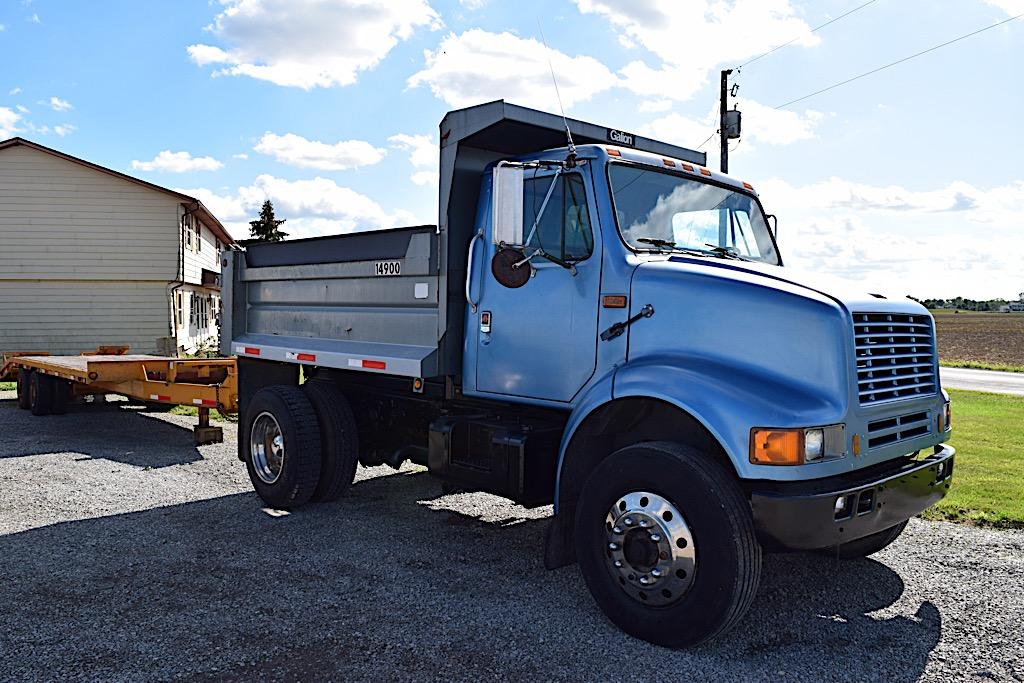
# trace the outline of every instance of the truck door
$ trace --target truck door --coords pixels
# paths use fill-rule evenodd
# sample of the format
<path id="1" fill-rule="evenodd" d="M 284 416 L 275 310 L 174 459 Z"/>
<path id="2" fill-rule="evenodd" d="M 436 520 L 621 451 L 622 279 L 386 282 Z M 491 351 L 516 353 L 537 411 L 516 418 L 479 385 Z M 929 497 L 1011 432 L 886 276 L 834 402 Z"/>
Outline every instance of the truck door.
<path id="1" fill-rule="evenodd" d="M 478 391 L 510 396 L 569 402 L 593 374 L 596 362 L 597 321 L 600 278 L 600 236 L 593 226 L 592 189 L 580 169 L 556 173 L 552 170 L 527 170 L 523 182 L 524 258 L 529 257 L 532 274 L 524 286 L 512 288 L 501 285 L 494 276 L 491 263 L 500 248 L 488 234 L 486 259 L 482 259 L 481 296 L 476 312 L 477 336 L 476 382 Z M 575 272 L 536 253 L 538 249 L 573 267 Z"/>

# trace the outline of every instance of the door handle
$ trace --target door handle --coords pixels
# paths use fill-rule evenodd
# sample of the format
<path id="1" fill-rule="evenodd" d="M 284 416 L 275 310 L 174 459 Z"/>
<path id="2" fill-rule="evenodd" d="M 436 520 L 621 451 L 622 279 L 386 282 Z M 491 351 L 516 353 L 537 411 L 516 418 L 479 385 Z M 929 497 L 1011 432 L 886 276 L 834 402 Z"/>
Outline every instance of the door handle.
<path id="1" fill-rule="evenodd" d="M 471 293 L 471 279 L 473 275 L 473 260 L 475 244 L 483 235 L 483 231 L 478 231 L 471 240 L 469 246 L 467 260 L 467 272 L 465 286 L 465 297 L 467 302 L 471 307 L 471 312 L 476 313 L 477 309 L 477 302 L 473 301 Z"/>

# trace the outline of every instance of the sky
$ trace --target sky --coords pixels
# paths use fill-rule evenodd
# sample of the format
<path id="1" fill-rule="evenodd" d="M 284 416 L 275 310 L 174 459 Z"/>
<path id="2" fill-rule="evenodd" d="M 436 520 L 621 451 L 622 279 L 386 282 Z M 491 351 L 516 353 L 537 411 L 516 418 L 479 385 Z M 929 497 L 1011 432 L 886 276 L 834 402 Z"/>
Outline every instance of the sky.
<path id="1" fill-rule="evenodd" d="M 237 238 L 246 237 L 264 199 L 271 199 L 292 238 L 437 222 L 437 128 L 447 110 L 498 99 L 558 112 L 546 55 L 556 72 L 566 115 L 697 149 L 715 131 L 719 70 L 744 66 L 732 75 L 738 94 L 729 101 L 743 113 L 743 136 L 731 144 L 730 174 L 754 184 L 767 211 L 778 215 L 780 248 L 788 266 L 845 277 L 874 290 L 923 297 L 1014 298 L 1024 289 L 1024 137 L 1024 18 L 789 106 L 779 105 L 940 43 L 1023 13 L 1024 0 L 947 0 L 877 0 L 818 31 L 811 30 L 863 4 L 864 0 L 393 0 L 181 0 L 170 3 L 132 1 L 0 0 L 0 140 L 17 135 L 201 199 Z M 717 138 L 703 146 L 717 169 Z"/>

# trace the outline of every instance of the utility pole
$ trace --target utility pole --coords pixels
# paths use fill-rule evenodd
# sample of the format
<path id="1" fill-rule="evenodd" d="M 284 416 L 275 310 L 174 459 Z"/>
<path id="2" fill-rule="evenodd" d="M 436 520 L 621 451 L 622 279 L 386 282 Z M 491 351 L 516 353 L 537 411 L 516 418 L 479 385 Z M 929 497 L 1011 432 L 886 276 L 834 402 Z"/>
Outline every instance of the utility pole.
<path id="1" fill-rule="evenodd" d="M 728 148 L 729 132 L 726 119 L 727 115 L 728 78 L 733 69 L 721 70 L 720 91 L 720 118 L 719 122 L 720 130 L 720 169 L 722 173 L 728 173 Z"/>

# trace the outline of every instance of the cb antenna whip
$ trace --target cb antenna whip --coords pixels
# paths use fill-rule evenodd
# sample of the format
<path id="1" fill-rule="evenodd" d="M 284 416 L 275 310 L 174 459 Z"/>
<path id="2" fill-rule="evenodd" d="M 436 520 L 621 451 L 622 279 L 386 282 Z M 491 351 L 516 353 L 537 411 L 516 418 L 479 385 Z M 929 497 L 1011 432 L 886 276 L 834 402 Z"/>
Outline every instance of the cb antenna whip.
<path id="1" fill-rule="evenodd" d="M 568 146 L 569 153 L 566 160 L 566 164 L 570 169 L 574 166 L 576 155 L 576 150 L 575 146 L 564 110 L 556 77 L 550 55 L 550 51 L 547 45 L 539 16 L 537 21 L 542 43 L 544 47 L 558 103 L 567 136 Z"/>

